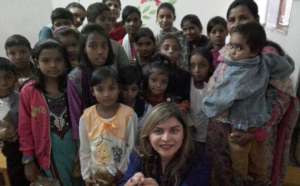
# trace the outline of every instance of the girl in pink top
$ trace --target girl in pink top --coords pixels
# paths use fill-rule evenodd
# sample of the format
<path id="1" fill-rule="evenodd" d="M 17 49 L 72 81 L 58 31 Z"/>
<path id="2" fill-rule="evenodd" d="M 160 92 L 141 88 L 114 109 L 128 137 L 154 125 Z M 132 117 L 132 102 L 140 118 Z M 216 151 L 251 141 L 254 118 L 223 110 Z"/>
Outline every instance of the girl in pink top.
<path id="1" fill-rule="evenodd" d="M 77 145 L 74 139 L 74 131 L 78 130 L 77 126 L 72 126 L 68 119 L 69 117 L 68 101 L 65 93 L 67 72 L 70 70 L 70 64 L 68 60 L 66 51 L 61 44 L 54 40 L 50 39 L 38 43 L 33 50 L 33 59 L 37 67 L 36 74 L 36 80 L 30 82 L 24 85 L 20 93 L 19 116 L 19 126 L 18 130 L 20 138 L 20 149 L 23 154 L 23 162 L 25 169 L 25 174 L 28 180 L 32 182 L 36 182 L 39 176 L 43 176 L 52 178 L 60 182 L 60 185 L 80 185 L 80 174 L 75 175 Z"/>

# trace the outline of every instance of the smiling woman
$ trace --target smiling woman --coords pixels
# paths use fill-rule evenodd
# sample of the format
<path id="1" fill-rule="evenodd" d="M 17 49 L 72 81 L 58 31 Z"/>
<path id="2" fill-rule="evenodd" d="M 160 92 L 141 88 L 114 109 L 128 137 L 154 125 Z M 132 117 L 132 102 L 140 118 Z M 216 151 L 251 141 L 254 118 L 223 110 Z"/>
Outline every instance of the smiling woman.
<path id="1" fill-rule="evenodd" d="M 153 111 L 149 114 L 145 120 L 144 126 L 141 130 L 139 138 L 140 143 L 137 152 L 133 152 L 131 155 L 128 169 L 124 176 L 120 185 L 130 186 L 139 185 L 147 185 L 156 186 L 161 185 L 166 186 L 199 185 L 209 185 L 210 169 L 209 161 L 207 161 L 203 148 L 199 148 L 195 148 L 194 143 L 191 138 L 189 124 L 184 116 L 174 104 L 170 103 L 163 103 L 154 107 Z"/>

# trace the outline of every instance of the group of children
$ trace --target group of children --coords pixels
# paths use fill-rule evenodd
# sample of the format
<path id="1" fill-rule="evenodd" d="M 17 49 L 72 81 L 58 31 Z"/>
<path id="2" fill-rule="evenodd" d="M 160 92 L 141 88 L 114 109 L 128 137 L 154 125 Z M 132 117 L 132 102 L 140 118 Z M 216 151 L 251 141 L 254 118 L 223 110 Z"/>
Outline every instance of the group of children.
<path id="1" fill-rule="evenodd" d="M 293 61 L 285 55 L 262 55 L 261 51 L 267 41 L 263 27 L 256 22 L 239 25 L 232 30 L 229 44 L 225 46 L 225 40 L 228 33 L 226 20 L 218 16 L 211 19 L 207 24 L 207 36 L 202 34 L 203 28 L 202 23 L 196 15 L 190 14 L 183 17 L 180 31 L 172 25 L 176 16 L 174 7 L 168 3 L 161 3 L 157 10 L 157 21 L 161 29 L 156 36 L 150 28 L 142 27 L 141 12 L 135 6 L 126 6 L 122 11 L 122 23 L 117 22 L 121 9 L 121 0 L 103 0 L 103 2 L 91 4 L 86 10 L 79 3 L 72 3 L 65 8 L 56 8 L 51 15 L 51 26 L 44 27 L 40 33 L 40 40 L 32 49 L 27 39 L 20 35 L 14 35 L 8 38 L 5 44 L 5 48 L 8 59 L 0 58 L 0 92 L 1 110 L 0 127 L 5 129 L 4 135 L 0 135 L 5 147 L 1 148 L 7 159 L 11 185 L 29 185 L 28 181 L 36 182 L 44 176 L 52 178 L 65 186 L 88 184 L 93 185 L 116 185 L 127 168 L 130 154 L 139 143 L 137 136 L 145 119 L 155 105 L 165 102 L 174 102 L 192 122 L 194 142 L 201 145 L 206 143 L 208 126 L 211 119 L 216 119 L 231 126 L 232 131 L 228 138 L 232 152 L 233 169 L 241 175 L 246 177 L 245 164 L 249 151 L 252 159 L 262 164 L 264 158 L 256 154 L 264 151 L 264 144 L 256 141 L 242 141 L 240 135 L 246 131 L 255 131 L 263 127 L 270 118 L 272 97 L 267 95 L 267 88 L 270 80 L 286 80 L 293 71 Z M 257 179 L 267 178 L 263 165 L 257 171 Z M 221 73 L 213 71 L 223 62 L 226 66 Z M 78 30 L 86 15 L 88 23 Z"/>

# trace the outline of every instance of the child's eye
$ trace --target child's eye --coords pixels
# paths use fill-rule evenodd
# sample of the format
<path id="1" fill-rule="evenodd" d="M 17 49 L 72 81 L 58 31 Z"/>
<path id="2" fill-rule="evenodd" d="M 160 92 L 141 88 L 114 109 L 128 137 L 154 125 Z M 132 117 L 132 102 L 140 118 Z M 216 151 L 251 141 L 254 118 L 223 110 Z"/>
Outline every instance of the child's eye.
<path id="1" fill-rule="evenodd" d="M 43 63 L 47 63 L 51 60 L 48 58 L 40 58 L 39 61 Z"/>
<path id="2" fill-rule="evenodd" d="M 231 44 L 229 43 L 228 45 L 230 49 L 233 49 L 237 51 L 241 51 L 243 49 L 241 45 L 237 44 Z"/>
<path id="3" fill-rule="evenodd" d="M 117 86 L 112 86 L 108 88 L 110 89 L 108 90 L 113 91 L 117 89 Z"/>
<path id="4" fill-rule="evenodd" d="M 157 81 L 156 78 L 150 78 L 151 83 L 152 82 L 156 82 Z"/>
<path id="5" fill-rule="evenodd" d="M 168 80 L 162 80 L 161 83 L 164 84 L 168 84 Z"/>
<path id="6" fill-rule="evenodd" d="M 101 48 L 106 49 L 108 46 L 106 42 L 102 42 L 104 43 L 101 43 Z"/>
<path id="7" fill-rule="evenodd" d="M 95 49 L 99 46 L 95 43 L 91 43 L 87 45 L 89 46 L 87 47 L 94 49 Z"/>
<path id="8" fill-rule="evenodd" d="M 231 23 L 235 22 L 235 19 L 234 18 L 230 18 L 229 17 L 228 22 Z"/>

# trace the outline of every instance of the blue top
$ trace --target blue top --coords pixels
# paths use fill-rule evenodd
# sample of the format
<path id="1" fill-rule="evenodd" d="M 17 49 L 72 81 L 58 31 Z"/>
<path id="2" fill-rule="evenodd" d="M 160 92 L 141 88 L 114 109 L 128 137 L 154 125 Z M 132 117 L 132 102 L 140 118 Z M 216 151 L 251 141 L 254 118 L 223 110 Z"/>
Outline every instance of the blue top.
<path id="1" fill-rule="evenodd" d="M 270 117 L 271 108 L 266 97 L 266 91 L 270 80 L 282 80 L 288 78 L 294 70 L 294 62 L 287 56 L 280 56 L 272 54 L 264 54 L 254 58 L 235 61 L 225 60 L 224 62 L 228 65 L 224 73 L 224 79 L 219 82 L 211 95 L 206 96 L 203 100 L 202 110 L 209 118 L 217 116 L 225 111 L 229 111 L 228 115 L 227 122 L 231 124 L 233 128 L 247 131 L 250 128 L 258 128 L 263 127 L 265 123 Z"/>
<path id="2" fill-rule="evenodd" d="M 199 161 L 189 162 L 192 166 L 183 176 L 182 182 L 179 186 L 208 186 L 210 181 L 211 167 L 210 162 L 205 155 L 198 155 L 196 159 Z M 138 172 L 142 172 L 143 174 L 143 163 L 141 157 L 135 152 L 133 152 L 130 156 L 130 160 L 127 171 L 125 173 L 123 177 L 119 183 L 118 186 L 123 186 L 134 174 Z M 159 185 L 160 183 L 160 178 L 154 178 L 158 183 Z"/>

